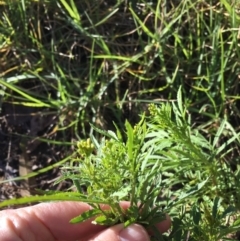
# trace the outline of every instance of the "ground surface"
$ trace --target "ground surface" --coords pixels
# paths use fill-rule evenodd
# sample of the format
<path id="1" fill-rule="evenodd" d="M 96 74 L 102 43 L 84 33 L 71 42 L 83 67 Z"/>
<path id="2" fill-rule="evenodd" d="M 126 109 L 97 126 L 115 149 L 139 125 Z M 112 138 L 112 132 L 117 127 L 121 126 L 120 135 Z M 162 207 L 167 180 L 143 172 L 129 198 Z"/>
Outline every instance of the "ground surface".
<path id="1" fill-rule="evenodd" d="M 37 171 L 45 167 L 50 166 L 61 160 L 67 155 L 66 148 L 61 147 L 58 145 L 40 141 L 39 138 L 45 138 L 53 141 L 57 138 L 60 139 L 61 134 L 57 134 L 54 132 L 54 128 L 57 118 L 55 114 L 48 114 L 49 110 L 44 110 L 41 112 L 37 109 L 4 103 L 2 107 L 2 112 L 0 118 L 0 181 L 9 180 L 13 178 L 24 176 L 33 171 Z M 46 190 L 60 190 L 69 187 L 70 183 L 64 182 L 58 185 L 54 185 L 54 182 L 60 174 L 60 168 L 56 167 L 42 174 L 40 174 L 25 181 L 11 181 L 6 183 L 0 184 L 0 201 L 7 199 L 36 193 L 35 189 L 38 188 Z"/>

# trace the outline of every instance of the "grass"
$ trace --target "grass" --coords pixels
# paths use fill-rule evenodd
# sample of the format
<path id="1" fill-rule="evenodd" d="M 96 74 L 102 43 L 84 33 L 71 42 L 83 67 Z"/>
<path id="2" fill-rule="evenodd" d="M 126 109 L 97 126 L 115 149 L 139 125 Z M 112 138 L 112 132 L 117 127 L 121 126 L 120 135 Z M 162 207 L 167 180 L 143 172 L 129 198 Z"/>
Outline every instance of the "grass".
<path id="1" fill-rule="evenodd" d="M 206 189 L 202 194 L 202 200 L 190 199 L 189 203 L 195 202 L 191 210 L 188 203 L 177 206 L 170 211 L 174 217 L 175 227 L 186 227 L 190 224 L 196 227 L 191 230 L 173 230 L 171 240 L 220 240 L 220 226 L 228 222 L 230 227 L 234 221 L 238 220 L 239 200 L 238 188 L 239 184 L 239 82 L 240 64 L 239 31 L 240 19 L 238 1 L 223 0 L 219 1 L 194 0 L 178 1 L 157 0 L 153 1 L 126 1 L 120 0 L 84 1 L 61 0 L 55 1 L 15 1 L 5 0 L 0 2 L 1 17 L 0 22 L 0 87 L 0 105 L 4 108 L 5 103 L 10 103 L 17 107 L 34 108 L 46 116 L 51 115 L 55 117 L 54 128 L 48 131 L 57 133 L 52 140 L 49 136 L 39 139 L 44 142 L 53 142 L 61 147 L 66 157 L 70 155 L 69 146 L 72 142 L 87 138 L 93 133 L 100 137 L 88 123 L 92 123 L 102 129 L 114 130 L 113 121 L 122 130 L 126 119 L 133 124 L 139 122 L 139 114 L 146 110 L 149 103 L 176 102 L 180 85 L 182 92 L 182 110 L 181 115 L 187 117 L 190 129 L 200 133 L 216 151 L 215 169 L 211 170 L 213 163 L 210 161 L 208 174 L 214 170 L 211 188 L 217 183 L 222 187 L 212 196 Z M 200 165 L 192 166 L 190 165 L 180 171 L 178 166 L 165 170 L 166 182 L 172 192 L 180 192 L 191 183 L 201 183 L 205 178 Z M 234 227 L 231 238 L 228 233 L 225 239 L 221 236 L 221 240 L 237 240 Z M 61 165 L 65 159 L 61 163 L 57 162 L 39 172 Z M 205 145 L 201 152 L 208 152 Z"/>

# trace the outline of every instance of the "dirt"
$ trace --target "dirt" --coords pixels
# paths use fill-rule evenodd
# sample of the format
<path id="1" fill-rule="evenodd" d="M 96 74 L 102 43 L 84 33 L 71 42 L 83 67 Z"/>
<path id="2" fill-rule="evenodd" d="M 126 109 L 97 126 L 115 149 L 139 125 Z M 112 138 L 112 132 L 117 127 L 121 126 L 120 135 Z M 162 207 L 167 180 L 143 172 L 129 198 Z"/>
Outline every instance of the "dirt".
<path id="1" fill-rule="evenodd" d="M 42 168 L 49 167 L 66 157 L 70 152 L 69 148 L 45 141 L 40 140 L 41 137 L 50 141 L 65 139 L 63 141 L 71 141 L 71 136 L 62 135 L 62 133 L 55 131 L 58 120 L 57 114 L 47 109 L 43 109 L 28 107 L 7 103 L 3 103 L 0 118 L 0 201 L 7 199 L 29 195 L 37 193 L 36 189 L 51 190 L 63 190 L 70 187 L 71 183 L 66 181 L 54 186 L 55 180 L 61 175 L 61 171 L 59 167 L 52 168 L 48 171 L 26 180 L 19 181 L 10 179 L 24 176 L 34 171 L 35 172 L 42 169 Z"/>

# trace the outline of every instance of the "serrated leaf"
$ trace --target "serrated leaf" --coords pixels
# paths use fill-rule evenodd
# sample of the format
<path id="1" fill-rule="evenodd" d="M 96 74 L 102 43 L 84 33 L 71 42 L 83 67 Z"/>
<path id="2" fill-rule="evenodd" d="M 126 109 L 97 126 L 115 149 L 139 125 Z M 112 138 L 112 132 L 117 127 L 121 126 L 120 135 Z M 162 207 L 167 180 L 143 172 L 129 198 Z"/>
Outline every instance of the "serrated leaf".
<path id="1" fill-rule="evenodd" d="M 78 216 L 70 220 L 70 223 L 74 224 L 77 223 L 83 222 L 93 217 L 94 217 L 99 214 L 102 214 L 102 211 L 98 209 L 93 209 L 91 210 L 85 211 L 85 212 Z"/>

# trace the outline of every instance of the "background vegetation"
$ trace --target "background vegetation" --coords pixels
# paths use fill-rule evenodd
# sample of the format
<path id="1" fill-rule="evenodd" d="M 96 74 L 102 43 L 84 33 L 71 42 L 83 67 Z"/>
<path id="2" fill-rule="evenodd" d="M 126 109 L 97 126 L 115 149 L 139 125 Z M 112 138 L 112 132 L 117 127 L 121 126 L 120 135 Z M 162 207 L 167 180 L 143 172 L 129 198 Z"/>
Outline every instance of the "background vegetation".
<path id="1" fill-rule="evenodd" d="M 176 102 L 177 92 L 182 86 L 182 104 L 186 110 L 191 128 L 198 131 L 210 142 L 215 149 L 222 148 L 218 157 L 219 171 L 215 172 L 216 180 L 220 180 L 224 188 L 217 198 L 223 198 L 223 203 L 206 194 L 205 199 L 209 198 L 208 207 L 199 205 L 195 206 L 195 213 L 204 213 L 207 217 L 207 210 L 222 206 L 223 213 L 226 207 L 234 207 L 234 215 L 226 221 L 214 214 L 221 223 L 213 222 L 218 231 L 221 225 L 238 220 L 239 198 L 239 130 L 240 114 L 239 109 L 240 47 L 240 16 L 239 11 L 240 3 L 236 0 L 189 0 L 181 1 L 157 0 L 153 1 L 135 0 L 62 0 L 52 1 L 47 0 L 37 1 L 23 0 L 19 1 L 3 0 L 0 4 L 0 95 L 1 119 L 0 139 L 3 152 L 0 157 L 3 179 L 2 183 L 9 181 L 6 174 L 8 165 L 19 166 L 11 178 L 11 182 L 27 174 L 29 178 L 25 184 L 25 190 L 36 185 L 37 178 L 44 174 L 45 182 L 39 187 L 44 188 L 47 180 L 52 180 L 59 175 L 57 167 L 66 161 L 73 151 L 72 146 L 76 141 L 87 137 L 94 131 L 88 123 L 92 123 L 102 129 L 113 129 L 113 121 L 122 129 L 126 119 L 134 125 L 139 119 L 139 114 L 146 111 L 149 103 Z M 227 238 L 238 240 L 235 228 Z M 201 237 L 205 240 L 218 240 L 215 236 Z M 189 208 L 181 206 L 179 212 L 186 213 Z M 190 240 L 189 233 L 183 233 L 185 240 Z M 174 189 L 181 190 L 182 185 L 173 185 Z M 205 223 L 204 230 L 210 226 Z M 57 187 L 64 190 L 65 186 Z M 173 178 L 169 173 L 168 178 Z"/>

